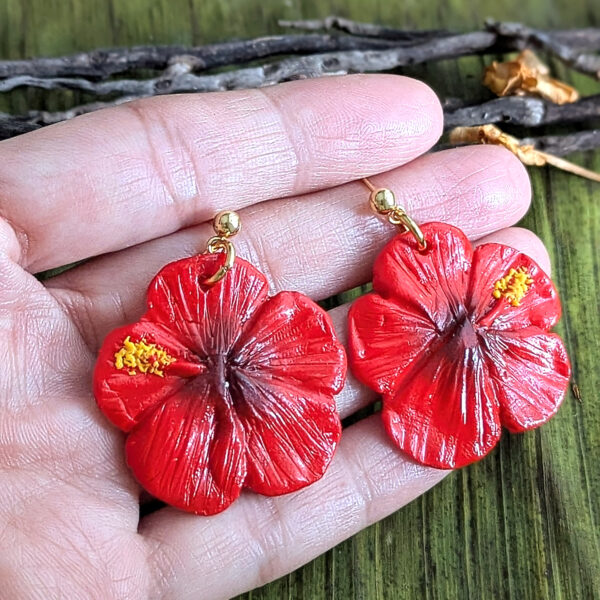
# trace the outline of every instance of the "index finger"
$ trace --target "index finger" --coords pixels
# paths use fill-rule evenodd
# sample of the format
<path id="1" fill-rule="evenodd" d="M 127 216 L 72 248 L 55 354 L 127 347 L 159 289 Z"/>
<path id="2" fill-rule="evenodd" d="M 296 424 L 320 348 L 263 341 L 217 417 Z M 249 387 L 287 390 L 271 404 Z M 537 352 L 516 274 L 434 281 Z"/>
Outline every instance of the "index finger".
<path id="1" fill-rule="evenodd" d="M 13 237 L 0 236 L 15 259 L 30 271 L 44 270 L 153 239 L 212 217 L 218 210 L 240 208 L 257 202 L 326 188 L 401 165 L 429 149 L 440 135 L 443 114 L 435 94 L 423 83 L 395 75 L 358 75 L 288 83 L 260 90 L 151 98 L 101 111 L 0 143 L 0 215 L 12 227 Z"/>

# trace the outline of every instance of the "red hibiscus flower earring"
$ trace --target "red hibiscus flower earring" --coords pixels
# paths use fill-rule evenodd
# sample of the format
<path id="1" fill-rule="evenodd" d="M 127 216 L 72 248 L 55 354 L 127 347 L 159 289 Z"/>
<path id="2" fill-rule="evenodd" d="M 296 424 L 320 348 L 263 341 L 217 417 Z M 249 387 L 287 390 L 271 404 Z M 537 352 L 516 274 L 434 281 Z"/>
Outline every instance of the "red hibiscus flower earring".
<path id="1" fill-rule="evenodd" d="M 347 360 L 326 312 L 307 297 L 297 292 L 282 292 L 269 298 L 266 278 L 249 263 L 236 257 L 231 238 L 241 228 L 238 214 L 224 211 L 214 219 L 215 236 L 209 240 L 204 254 L 167 264 L 155 277 L 148 289 L 148 309 L 138 322 L 112 331 L 102 344 L 94 374 L 94 392 L 99 407 L 115 426 L 127 433 L 126 457 L 133 474 L 149 493 L 171 505 L 196 514 L 211 515 L 226 509 L 239 495 L 243 487 L 268 496 L 284 494 L 306 486 L 321 478 L 331 461 L 342 432 L 333 396 L 343 388 Z"/>
<path id="2" fill-rule="evenodd" d="M 356 300 L 349 314 L 349 363 L 356 377 L 383 396 L 382 418 L 388 433 L 396 444 L 418 462 L 444 469 L 464 466 L 485 456 L 499 441 L 502 425 L 512 432 L 522 432 L 546 423 L 558 410 L 570 379 L 570 365 L 562 339 L 548 331 L 559 319 L 561 310 L 557 293 L 552 282 L 531 258 L 505 245 L 490 243 L 473 248 L 462 231 L 444 223 L 429 223 L 420 228 L 395 201 L 392 191 L 378 188 L 364 180 L 371 191 L 370 204 L 375 211 L 403 229 L 380 253 L 374 265 L 373 292 Z"/>

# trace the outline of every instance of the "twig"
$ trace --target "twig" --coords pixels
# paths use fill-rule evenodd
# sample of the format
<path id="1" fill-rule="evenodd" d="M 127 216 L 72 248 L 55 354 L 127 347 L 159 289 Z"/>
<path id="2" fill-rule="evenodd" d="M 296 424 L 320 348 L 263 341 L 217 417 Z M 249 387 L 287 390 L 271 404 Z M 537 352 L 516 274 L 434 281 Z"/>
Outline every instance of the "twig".
<path id="1" fill-rule="evenodd" d="M 325 34 L 311 34 L 309 35 L 296 35 L 274 36 L 195 47 L 177 46 L 138 46 L 129 48 L 101 49 L 66 56 L 25 60 L 0 60 L 0 78 L 20 76 L 43 77 L 71 77 L 76 76 L 102 78 L 137 69 L 163 70 L 183 57 L 193 64 L 196 71 L 246 62 L 277 55 L 292 54 L 321 53 L 335 51 L 386 48 L 394 44 L 389 40 Z"/>
<path id="2" fill-rule="evenodd" d="M 391 40 L 409 42 L 414 42 L 416 39 L 422 41 L 445 35 L 451 34 L 446 30 L 421 30 L 417 31 L 405 30 L 369 23 L 356 22 L 339 16 L 332 15 L 323 19 L 305 20 L 279 20 L 278 24 L 282 27 L 312 31 L 324 30 L 329 31 L 341 31 L 353 35 L 380 38 Z"/>
<path id="3" fill-rule="evenodd" d="M 542 151 L 559 156 L 565 156 L 580 151 L 588 151 L 600 148 L 600 130 L 594 130 L 581 131 L 570 134 L 522 138 L 523 144 L 530 144 Z"/>
<path id="4" fill-rule="evenodd" d="M 418 43 L 452 34 L 443 30 L 408 31 L 366 23 L 359 23 L 331 15 L 322 21 L 279 21 L 282 26 L 308 30 L 324 29 L 331 31 L 342 31 L 351 35 L 310 34 L 273 36 L 194 47 L 180 46 L 139 46 L 128 48 L 102 49 L 57 57 L 16 60 L 0 60 L 0 78 L 28 75 L 32 77 L 84 77 L 101 78 L 138 69 L 163 70 L 183 56 L 193 63 L 196 71 L 253 61 L 258 59 L 287 54 L 306 54 L 350 50 L 363 50 Z M 576 52 L 600 49 L 600 29 L 588 28 L 540 33 Z M 523 30 L 518 30 L 516 39 L 510 48 L 518 49 L 524 45 Z M 490 38 L 490 46 L 479 51 L 497 51 L 497 38 Z M 498 25 L 504 35 L 507 31 Z"/>
<path id="5" fill-rule="evenodd" d="M 597 76 L 600 71 L 600 57 L 583 54 L 553 39 L 552 34 L 530 29 L 518 24 L 487 23 L 490 30 L 456 35 L 445 34 L 429 39 L 433 32 L 424 32 L 425 40 L 414 41 L 415 32 L 401 32 L 414 38 L 408 45 L 379 40 L 349 36 L 293 36 L 253 40 L 186 49 L 182 47 L 156 47 L 153 52 L 149 47 L 126 50 L 101 51 L 60 58 L 0 62 L 0 76 L 4 73 L 6 79 L 0 80 L 0 92 L 7 92 L 19 87 L 28 86 L 49 90 L 58 89 L 72 89 L 102 96 L 115 95 L 142 96 L 191 91 L 213 91 L 264 86 L 287 80 L 353 72 L 374 72 L 444 59 L 488 52 L 499 52 L 520 47 L 530 41 L 534 41 L 580 71 Z M 196 75 L 194 71 L 264 57 L 283 52 L 305 52 L 331 46 L 337 51 L 293 57 L 276 62 L 210 75 Z M 97 79 L 132 68 L 170 65 L 158 76 L 147 79 L 124 79 L 100 81 L 80 77 L 48 76 L 52 72 L 72 75 L 79 72 L 91 73 Z M 376 44 L 385 46 L 374 49 L 368 44 Z M 586 30 L 588 42 L 593 30 Z"/>
<path id="6" fill-rule="evenodd" d="M 405 40 L 418 39 L 419 34 L 427 38 L 451 34 L 445 30 L 434 30 L 414 31 L 392 28 L 375 24 L 352 21 L 338 16 L 330 16 L 320 20 L 279 21 L 279 25 L 296 29 L 308 31 L 342 31 L 353 35 L 368 36 L 392 40 Z M 556 30 L 544 32 L 538 30 L 538 33 L 549 36 L 552 41 L 566 46 L 576 51 L 595 51 L 600 49 L 600 28 L 582 28 L 578 29 Z M 505 29 L 506 35 L 513 38 L 512 42 L 515 50 L 522 50 L 528 41 L 522 30 L 512 31 Z M 516 24 L 503 24 L 490 20 L 485 24 L 492 29 L 495 25 L 499 26 Z"/>
<path id="7" fill-rule="evenodd" d="M 563 105 L 556 105 L 538 98 L 524 97 L 507 97 L 495 99 L 478 105 L 445 110 L 445 128 L 450 129 L 460 126 L 472 126 L 485 124 L 508 123 L 515 125 L 530 127 L 535 127 L 560 123 L 572 123 L 600 117 L 600 95 L 586 97 L 576 102 Z"/>
<path id="8" fill-rule="evenodd" d="M 34 110 L 30 111 L 25 115 L 12 115 L 5 113 L 0 113 L 0 140 L 7 139 L 25 133 L 36 130 L 45 126 L 68 120 L 81 115 L 93 112 L 105 108 L 114 107 L 138 98 L 123 96 L 112 101 L 104 102 L 95 102 L 77 106 L 67 110 L 54 112 Z"/>
<path id="9" fill-rule="evenodd" d="M 497 36 L 490 32 L 474 32 L 465 34 L 444 37 L 414 45 L 383 50 L 361 50 L 333 52 L 285 59 L 278 62 L 208 75 L 195 75 L 192 71 L 194 64 L 183 57 L 180 62 L 172 65 L 159 77 L 142 80 L 126 79 L 103 81 L 92 81 L 81 78 L 43 78 L 27 76 L 16 76 L 0 81 L 0 92 L 6 92 L 18 87 L 27 86 L 49 90 L 58 89 L 80 90 L 97 95 L 119 94 L 140 97 L 179 92 L 200 92 L 219 91 L 243 88 L 256 88 L 294 79 L 349 73 L 385 71 L 404 66 L 474 54 L 489 48 Z"/>
<path id="10" fill-rule="evenodd" d="M 486 21 L 486 29 L 510 40 L 520 40 L 527 45 L 534 45 L 552 54 L 569 66 L 578 71 L 596 78 L 600 80 L 600 56 L 582 53 L 581 51 L 555 39 L 550 33 L 534 29 L 518 23 L 503 23 L 491 21 Z"/>
<path id="11" fill-rule="evenodd" d="M 558 156 L 566 156 L 575 152 L 590 151 L 596 150 L 600 148 L 600 130 L 595 129 L 591 130 L 585 130 L 563 135 L 550 135 L 526 137 L 521 139 L 522 143 L 534 146 L 537 149 Z M 456 143 L 448 143 L 447 141 L 434 146 L 435 151 L 445 150 L 456 147 Z"/>
<path id="12" fill-rule="evenodd" d="M 13 137 L 39 129 L 43 125 L 33 122 L 31 122 L 21 117 L 6 116 L 0 113 L 0 140 L 7 139 Z"/>

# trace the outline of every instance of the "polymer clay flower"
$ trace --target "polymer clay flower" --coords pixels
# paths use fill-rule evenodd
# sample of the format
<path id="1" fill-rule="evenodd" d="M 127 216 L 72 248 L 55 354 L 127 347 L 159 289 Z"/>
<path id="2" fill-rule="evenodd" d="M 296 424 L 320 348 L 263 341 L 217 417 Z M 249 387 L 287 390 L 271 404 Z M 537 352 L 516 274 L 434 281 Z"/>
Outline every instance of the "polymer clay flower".
<path id="1" fill-rule="evenodd" d="M 297 490 L 319 479 L 330 463 L 342 432 L 334 400 L 344 383 L 346 363 L 344 348 L 337 341 L 328 314 L 303 294 L 285 291 L 269 298 L 266 278 L 248 263 L 238 258 L 225 278 L 209 287 L 202 283 L 219 268 L 222 254 L 199 255 L 167 265 L 153 280 L 148 291 L 148 309 L 139 322 L 110 332 L 102 347 L 94 375 L 94 392 L 101 410 L 117 427 L 128 433 L 126 444 L 127 462 L 142 486 L 157 498 L 184 510 L 206 515 L 221 512 L 238 497 L 243 487 L 265 495 L 278 495 Z"/>
<path id="2" fill-rule="evenodd" d="M 484 244 L 473 250 L 465 235 L 457 228 L 439 223 L 430 223 L 421 227 L 427 241 L 427 250 L 419 252 L 409 232 L 396 236 L 379 255 L 374 266 L 373 292 L 358 299 L 350 310 L 349 355 L 350 364 L 357 378 L 384 396 L 382 414 L 388 433 L 398 446 L 419 462 L 442 469 L 464 466 L 486 455 L 499 441 L 502 425 L 512 432 L 520 432 L 540 426 L 557 412 L 570 378 L 570 365 L 562 339 L 548 331 L 559 319 L 561 310 L 557 294 L 552 282 L 532 259 L 512 248 L 499 244 Z"/>

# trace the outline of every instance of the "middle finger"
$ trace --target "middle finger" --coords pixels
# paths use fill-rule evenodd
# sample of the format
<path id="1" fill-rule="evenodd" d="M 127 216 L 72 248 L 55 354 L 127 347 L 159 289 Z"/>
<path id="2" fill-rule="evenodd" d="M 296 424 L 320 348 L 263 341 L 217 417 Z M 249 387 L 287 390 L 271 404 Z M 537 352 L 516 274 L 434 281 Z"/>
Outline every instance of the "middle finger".
<path id="1" fill-rule="evenodd" d="M 296 199 L 272 200 L 240 211 L 244 225 L 243 232 L 235 240 L 238 255 L 252 263 L 267 275 L 273 292 L 285 289 L 298 290 L 318 300 L 358 285 L 369 279 L 373 260 L 385 241 L 395 234 L 394 228 L 371 214 L 368 205 L 368 190 L 355 182 L 305 196 L 301 202 Z M 530 199 L 530 185 L 525 169 L 512 154 L 500 147 L 478 146 L 450 150 L 421 157 L 409 164 L 374 178 L 376 183 L 393 189 L 400 204 L 419 222 L 437 220 L 459 226 L 470 238 L 475 239 L 515 223 L 527 210 Z M 80 328 L 90 347 L 98 348 L 106 334 L 115 327 L 137 320 L 145 309 L 145 289 L 156 272 L 168 262 L 203 251 L 206 241 L 212 233 L 210 224 L 205 223 L 126 250 L 95 259 L 47 282 L 48 287 L 67 309 Z"/>

